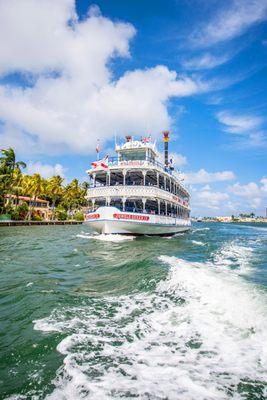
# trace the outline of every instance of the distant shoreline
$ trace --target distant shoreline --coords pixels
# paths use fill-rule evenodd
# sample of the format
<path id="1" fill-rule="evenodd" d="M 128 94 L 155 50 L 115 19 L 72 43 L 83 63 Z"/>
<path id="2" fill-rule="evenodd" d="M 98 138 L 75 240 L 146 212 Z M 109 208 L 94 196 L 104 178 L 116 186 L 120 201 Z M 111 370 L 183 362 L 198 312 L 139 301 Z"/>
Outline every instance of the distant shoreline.
<path id="1" fill-rule="evenodd" d="M 267 219 L 263 219 L 247 220 L 238 220 L 222 221 L 214 219 L 204 219 L 200 221 L 198 221 L 195 219 L 191 219 L 192 222 L 197 222 L 195 223 L 203 222 L 201 223 L 205 222 L 212 223 L 212 222 L 225 223 L 253 223 L 257 224 L 262 223 L 267 223 Z"/>

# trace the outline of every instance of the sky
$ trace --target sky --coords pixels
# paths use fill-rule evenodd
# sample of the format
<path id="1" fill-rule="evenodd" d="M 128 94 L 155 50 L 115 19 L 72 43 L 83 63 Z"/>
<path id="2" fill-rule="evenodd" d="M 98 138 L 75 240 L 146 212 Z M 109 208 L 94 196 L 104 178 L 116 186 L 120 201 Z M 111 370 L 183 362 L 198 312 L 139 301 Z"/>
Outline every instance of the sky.
<path id="1" fill-rule="evenodd" d="M 101 155 L 112 154 L 115 134 L 119 143 L 127 133 L 137 137 L 150 134 L 157 141 L 159 152 L 163 147 L 161 139 L 162 131 L 168 129 L 171 135 L 170 150 L 177 168 L 182 172 L 191 195 L 192 215 L 229 215 L 252 211 L 257 215 L 265 215 L 267 202 L 267 0 L 100 0 L 95 2 L 79 0 L 0 0 L 0 148 L 14 147 L 18 159 L 27 162 L 27 173 L 40 172 L 45 178 L 59 173 L 68 181 L 75 177 L 86 181 L 85 171 L 96 157 L 95 151 L 97 140 L 100 141 Z"/>

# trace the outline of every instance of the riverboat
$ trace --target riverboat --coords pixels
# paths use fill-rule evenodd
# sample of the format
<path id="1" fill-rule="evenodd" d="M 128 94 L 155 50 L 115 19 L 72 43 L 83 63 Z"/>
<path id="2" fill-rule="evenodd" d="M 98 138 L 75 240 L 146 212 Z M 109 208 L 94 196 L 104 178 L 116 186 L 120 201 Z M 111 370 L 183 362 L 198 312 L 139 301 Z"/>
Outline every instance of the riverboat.
<path id="1" fill-rule="evenodd" d="M 189 193 L 182 183 L 181 175 L 174 169 L 173 162 L 169 158 L 169 132 L 165 131 L 163 135 L 164 147 L 164 165 L 158 161 L 159 155 L 154 142 L 148 137 L 135 141 L 132 136 L 126 136 L 126 142 L 121 145 L 115 145 L 116 157 L 105 157 L 92 163 L 90 168 L 87 172 L 90 178 L 90 186 L 87 192 L 88 209 L 85 215 L 85 221 L 94 231 L 104 234 L 157 235 L 171 235 L 189 230 L 191 224 L 190 220 Z"/>

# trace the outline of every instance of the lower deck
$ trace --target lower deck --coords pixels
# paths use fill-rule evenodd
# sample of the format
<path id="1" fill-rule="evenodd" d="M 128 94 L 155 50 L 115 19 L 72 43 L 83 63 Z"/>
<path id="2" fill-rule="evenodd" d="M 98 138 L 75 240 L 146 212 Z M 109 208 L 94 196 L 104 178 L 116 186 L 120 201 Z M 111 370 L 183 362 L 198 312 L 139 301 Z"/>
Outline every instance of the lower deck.
<path id="1" fill-rule="evenodd" d="M 181 232 L 189 231 L 191 224 L 190 219 L 179 218 L 168 216 L 134 212 L 122 211 L 115 207 L 101 207 L 93 212 L 87 213 L 85 217 L 85 220 L 94 231 L 104 234 L 121 234 L 144 235 L 172 235 Z"/>
<path id="2" fill-rule="evenodd" d="M 186 208 L 170 202 L 157 199 L 143 198 L 128 198 L 124 200 L 120 198 L 113 197 L 109 199 L 105 198 L 99 198 L 89 202 L 89 206 L 88 210 L 93 211 L 101 207 L 114 207 L 121 211 L 129 212 L 165 216 L 176 218 L 189 218 L 189 210 Z"/>

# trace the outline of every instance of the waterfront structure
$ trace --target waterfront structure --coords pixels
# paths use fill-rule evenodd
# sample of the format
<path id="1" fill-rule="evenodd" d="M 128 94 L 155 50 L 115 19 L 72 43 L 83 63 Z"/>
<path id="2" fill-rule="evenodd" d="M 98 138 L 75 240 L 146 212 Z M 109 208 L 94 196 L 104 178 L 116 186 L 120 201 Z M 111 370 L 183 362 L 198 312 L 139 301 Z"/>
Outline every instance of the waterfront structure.
<path id="1" fill-rule="evenodd" d="M 50 207 L 49 206 L 49 201 L 38 198 L 33 198 L 26 196 L 18 196 L 11 194 L 7 194 L 6 196 L 5 194 L 6 203 L 15 206 L 22 205 L 20 204 L 25 203 L 27 204 L 29 208 L 31 208 L 33 212 L 45 220 L 50 220 L 52 217 L 52 211 Z"/>
<path id="2" fill-rule="evenodd" d="M 189 193 L 182 183 L 180 176 L 174 169 L 172 162 L 169 158 L 168 149 L 169 136 L 168 132 L 164 132 L 164 147 L 165 165 L 157 161 L 158 155 L 155 143 L 149 138 L 134 140 L 131 136 L 127 136 L 124 144 L 115 146 L 117 157 L 109 157 L 93 162 L 91 168 L 87 172 L 91 181 L 86 197 L 88 201 L 88 211 L 85 215 L 85 219 L 95 231 L 107 234 L 111 233 L 161 235 L 173 234 L 190 229 L 190 222 Z"/>

